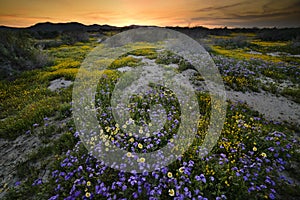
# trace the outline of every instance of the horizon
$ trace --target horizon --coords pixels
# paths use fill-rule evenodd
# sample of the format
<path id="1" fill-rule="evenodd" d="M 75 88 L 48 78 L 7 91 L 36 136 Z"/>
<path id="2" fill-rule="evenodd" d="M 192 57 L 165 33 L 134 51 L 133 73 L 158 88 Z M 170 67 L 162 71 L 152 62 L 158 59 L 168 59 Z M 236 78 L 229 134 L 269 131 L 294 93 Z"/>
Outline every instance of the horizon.
<path id="1" fill-rule="evenodd" d="M 34 24 L 32 24 L 28 26 L 13 26 L 1 25 L 0 23 L 0 27 L 14 28 L 18 29 L 27 28 L 33 27 L 39 24 L 51 24 L 53 25 L 62 24 L 64 25 L 74 23 L 80 24 L 86 26 L 91 26 L 95 25 L 102 26 L 108 26 L 120 28 L 133 26 L 150 27 L 157 27 L 166 28 L 171 27 L 176 28 L 174 27 L 185 28 L 194 28 L 198 27 L 210 29 L 225 29 L 223 28 L 232 29 L 274 29 L 272 28 L 279 29 L 286 29 L 293 28 L 295 29 L 300 28 L 300 24 L 299 26 L 289 27 L 278 27 L 274 26 L 266 27 L 233 27 L 221 26 L 209 27 L 200 25 L 194 26 L 180 26 L 176 25 L 172 26 L 173 25 L 161 26 L 156 25 L 136 24 L 132 24 L 121 26 L 114 25 L 110 24 L 86 24 L 79 22 L 75 21 L 61 22 L 41 21 Z"/>
<path id="2" fill-rule="evenodd" d="M 300 1 L 296 0 L 288 0 L 284 1 L 276 0 L 232 0 L 220 1 L 214 0 L 209 2 L 202 0 L 166 0 L 164 1 L 154 0 L 150 2 L 143 0 L 112 0 L 108 2 L 103 0 L 88 0 L 83 3 L 80 1 L 60 0 L 62 1 L 54 0 L 50 2 L 44 2 L 33 0 L 26 1 L 22 0 L 17 1 L 11 0 L 0 0 L 0 25 L 5 26 L 21 28 L 32 26 L 39 23 L 48 21 L 52 23 L 61 23 L 76 22 L 87 25 L 100 24 L 107 24 L 113 26 L 121 27 L 133 25 L 148 26 L 157 26 L 164 27 L 168 26 L 191 27 L 203 26 L 209 28 L 220 28 L 224 27 L 233 28 L 273 28 L 271 27 L 285 28 L 300 27 Z"/>

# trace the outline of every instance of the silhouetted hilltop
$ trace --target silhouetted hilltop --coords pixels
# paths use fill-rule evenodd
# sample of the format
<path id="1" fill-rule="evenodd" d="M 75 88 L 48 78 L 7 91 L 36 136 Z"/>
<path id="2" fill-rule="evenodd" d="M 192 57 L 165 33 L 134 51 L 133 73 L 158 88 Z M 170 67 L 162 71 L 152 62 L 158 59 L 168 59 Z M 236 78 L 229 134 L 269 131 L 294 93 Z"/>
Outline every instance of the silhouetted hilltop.
<path id="1" fill-rule="evenodd" d="M 75 22 L 65 23 L 56 23 L 46 22 L 44 23 L 38 23 L 28 28 L 29 30 L 40 31 L 62 31 L 79 30 L 83 30 L 87 28 L 88 27 L 80 23 Z"/>
<path id="2" fill-rule="evenodd" d="M 102 30 L 105 31 L 110 30 L 119 29 L 121 28 L 113 26 L 105 25 L 100 25 L 96 24 L 90 25 L 85 25 L 77 22 L 61 23 L 56 23 L 46 22 L 44 23 L 38 23 L 28 28 L 29 30 L 38 31 L 63 31 L 61 32 L 68 31 L 98 31 Z"/>
<path id="3" fill-rule="evenodd" d="M 77 22 L 59 23 L 45 22 L 41 22 L 43 23 L 38 23 L 32 26 L 23 28 L 10 27 L 6 26 L 0 26 L 0 30 L 20 30 L 39 31 L 43 31 L 43 32 L 47 31 L 52 32 L 56 31 L 60 32 L 71 31 L 86 31 L 90 32 L 103 31 L 109 31 L 122 29 L 124 27 L 119 27 L 107 25 L 100 25 L 96 24 L 90 25 L 85 25 Z"/>

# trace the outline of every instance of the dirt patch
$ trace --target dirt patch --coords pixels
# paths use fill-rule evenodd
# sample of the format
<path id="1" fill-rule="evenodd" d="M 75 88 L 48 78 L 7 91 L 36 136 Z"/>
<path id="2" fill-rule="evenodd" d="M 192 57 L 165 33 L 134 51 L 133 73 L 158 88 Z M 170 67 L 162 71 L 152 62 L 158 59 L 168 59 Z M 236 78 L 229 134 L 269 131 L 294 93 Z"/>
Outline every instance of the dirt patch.
<path id="1" fill-rule="evenodd" d="M 0 154 L 1 158 L 0 163 L 1 168 L 0 173 L 0 184 L 1 188 L 0 197 L 1 199 L 5 193 L 5 188 L 6 190 L 8 186 L 12 186 L 14 182 L 18 180 L 16 176 L 17 171 L 16 170 L 18 164 L 23 162 L 29 159 L 25 156 L 27 155 L 35 149 L 36 149 L 41 145 L 41 141 L 36 136 L 30 135 L 23 135 L 14 140 L 15 141 L 10 141 L 2 139 L 0 139 L 0 150 L 1 148 Z"/>
<path id="2" fill-rule="evenodd" d="M 233 101 L 242 101 L 247 103 L 250 107 L 264 115 L 266 119 L 282 122 L 286 121 L 287 122 L 295 125 L 300 126 L 300 105 L 286 98 L 281 96 L 277 96 L 269 93 L 263 92 L 259 93 L 251 92 L 247 92 L 227 91 L 227 98 Z"/>

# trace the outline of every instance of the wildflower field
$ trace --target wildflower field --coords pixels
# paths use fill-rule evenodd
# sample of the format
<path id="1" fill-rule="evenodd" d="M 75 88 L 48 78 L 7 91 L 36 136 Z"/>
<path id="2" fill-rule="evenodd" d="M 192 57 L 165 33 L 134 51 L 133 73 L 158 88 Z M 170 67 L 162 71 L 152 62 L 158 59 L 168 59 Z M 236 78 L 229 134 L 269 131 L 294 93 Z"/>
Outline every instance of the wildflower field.
<path id="1" fill-rule="evenodd" d="M 10 145 L 17 145 L 14 141 L 30 140 L 35 142 L 15 163 L 8 157 L 2 168 L 7 167 L 9 174 L 1 174 L 0 190 L 1 198 L 8 199 L 171 199 L 300 199 L 300 181 L 299 164 L 300 160 L 299 135 L 299 121 L 286 121 L 274 120 L 242 101 L 227 100 L 226 117 L 220 137 L 210 153 L 203 158 L 198 156 L 208 128 L 211 111 L 211 98 L 208 91 L 203 88 L 204 80 L 202 76 L 194 71 L 189 79 L 196 89 L 196 95 L 201 116 L 198 121 L 197 135 L 186 152 L 174 162 L 167 166 L 148 172 L 139 173 L 132 171 L 117 170 L 107 166 L 103 161 L 97 159 L 84 146 L 75 125 L 73 117 L 72 86 L 51 91 L 48 87 L 51 81 L 61 78 L 74 82 L 81 65 L 87 55 L 99 44 L 96 37 L 91 34 L 88 41 L 68 45 L 64 44 L 42 50 L 53 59 L 53 63 L 43 68 L 24 71 L 13 80 L 0 80 L 0 123 L 1 155 L 3 159 L 7 155 L 4 149 Z M 140 93 L 130 99 L 130 104 L 121 109 L 129 109 L 130 119 L 121 125 L 116 122 L 112 113 L 111 102 L 112 94 L 116 84 L 122 75 L 132 68 L 151 63 L 164 66 L 171 66 L 178 73 L 193 72 L 193 66 L 185 59 L 175 54 L 145 43 L 137 50 L 128 52 L 112 62 L 108 68 L 104 70 L 98 84 L 95 101 L 96 109 L 101 108 L 97 115 L 98 122 L 104 129 L 105 140 L 129 152 L 122 158 L 128 162 L 138 162 L 140 166 L 147 165 L 147 159 L 134 157 L 134 153 L 146 153 L 156 151 L 172 141 L 172 136 L 178 131 L 181 121 L 178 100 L 172 91 L 162 86 L 155 86 L 148 93 L 148 99 Z M 295 56 L 297 51 L 291 45 L 291 41 L 266 42 L 256 38 L 255 34 L 242 34 L 249 45 L 242 47 L 222 46 L 221 40 L 230 40 L 240 34 L 236 33 L 225 37 L 211 35 L 204 40 L 200 39 L 200 43 L 204 42 L 211 57 L 218 68 L 227 91 L 257 93 L 267 93 L 284 98 L 296 105 L 300 105 L 300 58 Z M 155 115 L 166 115 L 166 120 L 161 129 L 153 133 L 153 136 L 139 138 L 133 133 L 122 131 L 133 123 L 149 128 L 154 124 L 149 113 L 150 106 L 158 106 Z M 275 56 L 268 53 L 276 47 L 276 51 L 284 52 Z M 91 137 L 91 146 L 98 139 Z M 139 133 L 148 131 L 140 128 Z M 109 31 L 105 37 L 112 35 Z"/>

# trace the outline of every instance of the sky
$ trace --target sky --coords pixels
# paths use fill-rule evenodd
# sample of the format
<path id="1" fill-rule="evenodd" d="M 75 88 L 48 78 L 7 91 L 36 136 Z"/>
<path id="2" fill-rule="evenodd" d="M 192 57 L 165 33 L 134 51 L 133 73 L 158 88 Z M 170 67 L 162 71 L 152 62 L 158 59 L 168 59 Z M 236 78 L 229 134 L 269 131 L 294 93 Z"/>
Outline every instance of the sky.
<path id="1" fill-rule="evenodd" d="M 211 28 L 220 27 L 300 27 L 300 0 L 84 0 L 53 0 L 49 1 L 45 0 L 0 0 L 0 25 L 19 27 L 27 27 L 35 24 L 39 22 L 79 22 L 87 25 L 96 24 L 106 24 L 118 26 L 123 26 L 135 24 L 140 25 L 175 26 L 203 26 Z"/>

